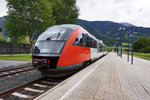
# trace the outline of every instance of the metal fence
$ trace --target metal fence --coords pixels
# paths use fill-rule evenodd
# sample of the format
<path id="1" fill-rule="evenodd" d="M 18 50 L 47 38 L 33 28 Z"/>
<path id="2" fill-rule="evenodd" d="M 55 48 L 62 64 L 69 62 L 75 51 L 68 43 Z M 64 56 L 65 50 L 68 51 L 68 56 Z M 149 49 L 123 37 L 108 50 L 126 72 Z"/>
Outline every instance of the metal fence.
<path id="1" fill-rule="evenodd" d="M 0 54 L 26 54 L 30 53 L 30 45 L 28 44 L 19 44 L 21 43 L 16 44 L 5 42 L 0 42 Z"/>

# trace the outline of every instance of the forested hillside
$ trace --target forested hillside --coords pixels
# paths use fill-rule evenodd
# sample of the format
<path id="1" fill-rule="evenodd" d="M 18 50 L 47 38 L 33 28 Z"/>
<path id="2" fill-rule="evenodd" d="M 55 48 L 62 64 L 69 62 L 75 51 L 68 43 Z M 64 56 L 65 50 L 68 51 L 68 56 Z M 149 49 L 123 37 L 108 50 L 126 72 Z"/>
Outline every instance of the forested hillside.
<path id="1" fill-rule="evenodd" d="M 105 44 L 110 45 L 114 45 L 115 41 L 115 38 L 120 38 L 121 36 L 123 37 L 123 41 L 126 42 L 127 42 L 127 35 L 130 29 L 131 30 L 134 26 L 134 33 L 135 39 L 136 41 L 139 36 L 143 36 L 150 37 L 150 28 L 138 27 L 128 23 L 117 23 L 109 21 L 88 21 L 79 19 L 78 18 L 77 23 L 80 25 L 90 32 L 92 34 L 98 38 L 99 39 L 103 40 Z M 120 27 L 125 27 L 125 30 L 119 30 Z"/>

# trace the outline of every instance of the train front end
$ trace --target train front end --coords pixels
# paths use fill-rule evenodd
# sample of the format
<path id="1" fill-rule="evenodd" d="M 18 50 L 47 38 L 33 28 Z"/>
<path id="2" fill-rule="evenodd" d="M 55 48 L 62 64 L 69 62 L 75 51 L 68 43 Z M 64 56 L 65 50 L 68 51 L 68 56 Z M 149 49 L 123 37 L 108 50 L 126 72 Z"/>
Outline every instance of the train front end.
<path id="1" fill-rule="evenodd" d="M 32 65 L 33 63 L 34 68 L 40 71 L 43 76 L 50 77 L 56 77 L 65 76 L 65 75 L 70 73 L 64 71 L 67 71 L 61 67 L 57 68 L 57 64 L 62 51 L 68 39 L 73 31 L 73 29 L 65 27 L 59 26 L 54 26 L 47 29 L 47 30 L 40 35 L 34 47 L 33 54 Z"/>

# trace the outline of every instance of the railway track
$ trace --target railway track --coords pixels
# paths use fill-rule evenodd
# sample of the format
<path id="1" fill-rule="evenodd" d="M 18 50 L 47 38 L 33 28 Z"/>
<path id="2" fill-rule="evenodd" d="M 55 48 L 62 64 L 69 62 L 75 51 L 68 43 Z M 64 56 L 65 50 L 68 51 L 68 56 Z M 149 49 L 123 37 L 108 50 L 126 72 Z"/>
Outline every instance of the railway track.
<path id="1" fill-rule="evenodd" d="M 42 78 L 26 84 L 19 86 L 10 90 L 4 92 L 0 94 L 0 100 L 23 100 L 21 99 L 26 100 L 31 100 L 35 98 L 45 92 L 58 84 L 67 78 L 68 77 L 63 77 L 65 78 Z"/>
<path id="2" fill-rule="evenodd" d="M 19 74 L 20 73 L 30 71 L 35 69 L 31 66 L 33 65 L 28 65 L 26 66 L 20 66 L 6 69 L 2 70 L 0 70 L 0 78 L 13 75 L 15 74 Z"/>

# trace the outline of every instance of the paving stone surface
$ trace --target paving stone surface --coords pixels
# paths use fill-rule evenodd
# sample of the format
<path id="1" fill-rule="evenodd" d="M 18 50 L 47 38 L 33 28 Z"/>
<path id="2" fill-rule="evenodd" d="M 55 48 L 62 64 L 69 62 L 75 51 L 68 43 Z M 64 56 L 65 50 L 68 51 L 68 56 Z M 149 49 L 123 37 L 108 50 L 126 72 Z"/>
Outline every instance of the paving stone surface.
<path id="1" fill-rule="evenodd" d="M 114 53 L 109 53 L 108 55 L 97 61 L 86 68 L 82 70 L 68 79 L 50 90 L 46 92 L 42 95 L 36 98 L 35 100 L 150 100 L 150 61 L 149 61 L 134 57 L 134 65 L 131 65 L 130 62 L 127 62 L 127 55 L 123 55 L 122 59 L 119 57 Z"/>

